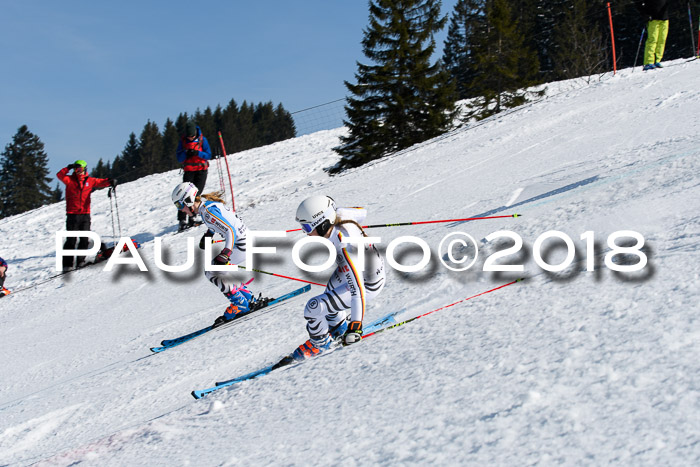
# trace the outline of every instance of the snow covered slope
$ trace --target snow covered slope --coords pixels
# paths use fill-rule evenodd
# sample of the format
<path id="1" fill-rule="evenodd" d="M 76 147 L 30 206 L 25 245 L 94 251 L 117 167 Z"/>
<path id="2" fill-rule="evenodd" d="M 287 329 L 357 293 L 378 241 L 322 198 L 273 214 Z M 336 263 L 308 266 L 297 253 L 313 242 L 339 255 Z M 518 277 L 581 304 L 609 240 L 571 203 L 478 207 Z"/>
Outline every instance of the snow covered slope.
<path id="1" fill-rule="evenodd" d="M 650 73 L 625 71 L 592 83 L 566 82 L 550 85 L 547 99 L 460 130 L 331 179 L 322 170 L 337 161 L 332 149 L 343 129 L 325 131 L 230 156 L 239 214 L 253 230 L 295 229 L 294 212 L 300 200 L 317 193 L 332 195 L 340 206 L 366 205 L 371 224 L 519 213 L 519 218 L 373 229 L 384 247 L 398 236 L 415 235 L 430 245 L 433 259 L 422 273 L 403 273 L 389 268 L 387 287 L 367 308 L 367 322 L 396 310 L 401 321 L 483 292 L 521 276 L 527 280 L 435 313 L 328 356 L 219 391 L 197 402 L 189 392 L 255 370 L 289 353 L 306 339 L 303 303 L 322 289 L 237 325 L 152 356 L 148 348 L 211 323 L 227 306 L 223 296 L 203 278 L 201 256 L 192 272 L 168 275 L 155 268 L 153 239 L 161 236 L 171 262 L 184 262 L 188 236 L 198 240 L 203 230 L 174 235 L 176 213 L 169 194 L 181 177 L 176 171 L 152 176 L 118 187 L 121 229 L 142 243 L 148 274 L 128 265 L 106 273 L 97 265 L 54 280 L 55 232 L 64 226 L 63 202 L 2 221 L 0 255 L 11 262 L 7 287 L 18 292 L 0 300 L 0 464 L 87 465 L 299 465 L 554 464 L 697 465 L 700 461 L 700 322 L 698 318 L 700 260 L 700 113 L 699 62 L 677 61 Z M 604 263 L 608 236 L 624 229 L 642 234 L 649 263 L 637 273 L 615 273 Z M 452 272 L 441 263 L 438 248 L 446 234 L 467 232 L 479 242 L 479 261 L 467 272 Z M 523 249 L 503 261 L 525 265 L 525 273 L 483 273 L 484 259 L 509 242 L 485 238 L 498 230 L 509 230 L 523 238 Z M 306 274 L 292 265 L 291 250 L 297 234 L 277 243 L 278 256 L 263 258 L 256 268 L 324 283 L 330 273 Z M 563 241 L 536 249 L 537 238 L 553 229 L 567 234 L 576 246 L 575 263 L 560 273 L 548 273 L 534 262 L 538 250 L 551 265 L 565 261 Z M 106 190 L 93 194 L 93 229 L 111 242 L 112 224 Z M 297 283 L 261 274 L 250 287 L 273 297 L 297 287 Z M 397 254 L 406 265 L 419 261 L 419 249 L 406 247 Z M 213 169 L 207 187 L 215 190 L 219 182 Z M 614 263 L 634 264 L 634 257 L 617 256 Z M 596 271 L 587 271 L 588 258 L 594 259 Z"/>

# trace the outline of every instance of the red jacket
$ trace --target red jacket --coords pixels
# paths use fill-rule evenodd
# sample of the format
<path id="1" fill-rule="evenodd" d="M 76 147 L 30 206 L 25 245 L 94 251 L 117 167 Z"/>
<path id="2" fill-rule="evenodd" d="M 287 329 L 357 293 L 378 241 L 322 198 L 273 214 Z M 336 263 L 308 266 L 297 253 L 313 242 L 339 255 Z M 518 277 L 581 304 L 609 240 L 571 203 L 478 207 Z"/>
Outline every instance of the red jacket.
<path id="1" fill-rule="evenodd" d="M 66 191 L 65 195 L 66 203 L 66 214 L 90 214 L 90 198 L 91 192 L 95 189 L 110 186 L 109 179 L 103 178 L 96 178 L 88 176 L 87 171 L 80 175 L 74 173 L 68 177 L 69 170 L 67 167 L 60 170 L 57 174 L 57 178 L 63 182 L 66 186 Z"/>
<path id="2" fill-rule="evenodd" d="M 211 158 L 211 149 L 207 140 L 203 135 L 197 126 L 197 137 L 194 141 L 190 141 L 183 136 L 178 145 L 176 152 L 177 160 L 183 164 L 183 170 L 186 172 L 207 170 L 209 166 L 209 161 Z M 198 155 L 194 156 L 187 155 L 187 151 L 191 149 L 196 150 Z"/>

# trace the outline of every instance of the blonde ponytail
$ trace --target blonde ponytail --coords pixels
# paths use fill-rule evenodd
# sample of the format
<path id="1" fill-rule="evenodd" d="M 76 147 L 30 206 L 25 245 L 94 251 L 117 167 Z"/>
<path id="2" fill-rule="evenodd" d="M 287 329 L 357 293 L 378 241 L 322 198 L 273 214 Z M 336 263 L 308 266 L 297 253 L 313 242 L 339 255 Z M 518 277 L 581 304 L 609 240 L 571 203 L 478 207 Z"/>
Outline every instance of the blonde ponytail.
<path id="1" fill-rule="evenodd" d="M 197 196 L 196 200 L 201 202 L 201 199 L 204 199 L 210 201 L 218 202 L 224 204 L 225 204 L 225 200 L 223 199 L 224 193 L 223 191 L 215 191 L 217 192 L 212 192 L 204 194 L 200 195 L 202 196 Z"/>

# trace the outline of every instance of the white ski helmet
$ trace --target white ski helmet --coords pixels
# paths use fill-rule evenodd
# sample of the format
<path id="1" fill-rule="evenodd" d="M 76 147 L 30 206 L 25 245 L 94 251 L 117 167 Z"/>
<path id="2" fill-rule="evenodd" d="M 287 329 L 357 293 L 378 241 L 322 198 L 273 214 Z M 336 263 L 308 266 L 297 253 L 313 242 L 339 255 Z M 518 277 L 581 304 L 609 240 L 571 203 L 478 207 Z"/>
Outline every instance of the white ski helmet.
<path id="1" fill-rule="evenodd" d="M 336 206 L 334 200 L 327 196 L 323 196 L 319 195 L 308 198 L 301 203 L 296 212 L 296 221 L 300 223 L 303 230 L 308 236 L 315 228 L 320 236 L 324 236 L 332 226 L 336 219 Z"/>
<path id="2" fill-rule="evenodd" d="M 198 190 L 194 184 L 190 182 L 184 182 L 177 185 L 172 193 L 171 197 L 173 202 L 179 210 L 186 206 L 190 208 L 193 206 Z"/>

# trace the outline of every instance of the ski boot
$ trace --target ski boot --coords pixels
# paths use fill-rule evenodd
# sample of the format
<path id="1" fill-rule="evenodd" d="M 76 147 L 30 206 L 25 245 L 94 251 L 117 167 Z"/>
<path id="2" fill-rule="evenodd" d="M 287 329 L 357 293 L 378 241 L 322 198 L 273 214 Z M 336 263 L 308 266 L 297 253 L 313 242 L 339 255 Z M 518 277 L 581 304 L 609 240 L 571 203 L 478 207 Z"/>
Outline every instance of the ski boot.
<path id="1" fill-rule="evenodd" d="M 215 321 L 214 326 L 218 326 L 241 316 L 249 312 L 251 307 L 249 305 L 252 298 L 252 293 L 243 284 L 239 287 L 224 294 L 231 303 L 222 316 L 218 317 Z"/>
<path id="2" fill-rule="evenodd" d="M 242 310 L 238 305 L 230 304 L 227 308 L 223 315 L 216 318 L 213 326 L 216 327 L 231 321 L 247 313 L 249 310 Z"/>
<path id="3" fill-rule="evenodd" d="M 312 358 L 330 349 L 332 345 L 333 341 L 327 333 L 325 336 L 317 339 L 311 338 L 301 345 L 293 352 L 291 356 L 294 361 L 302 361 L 309 358 Z"/>

